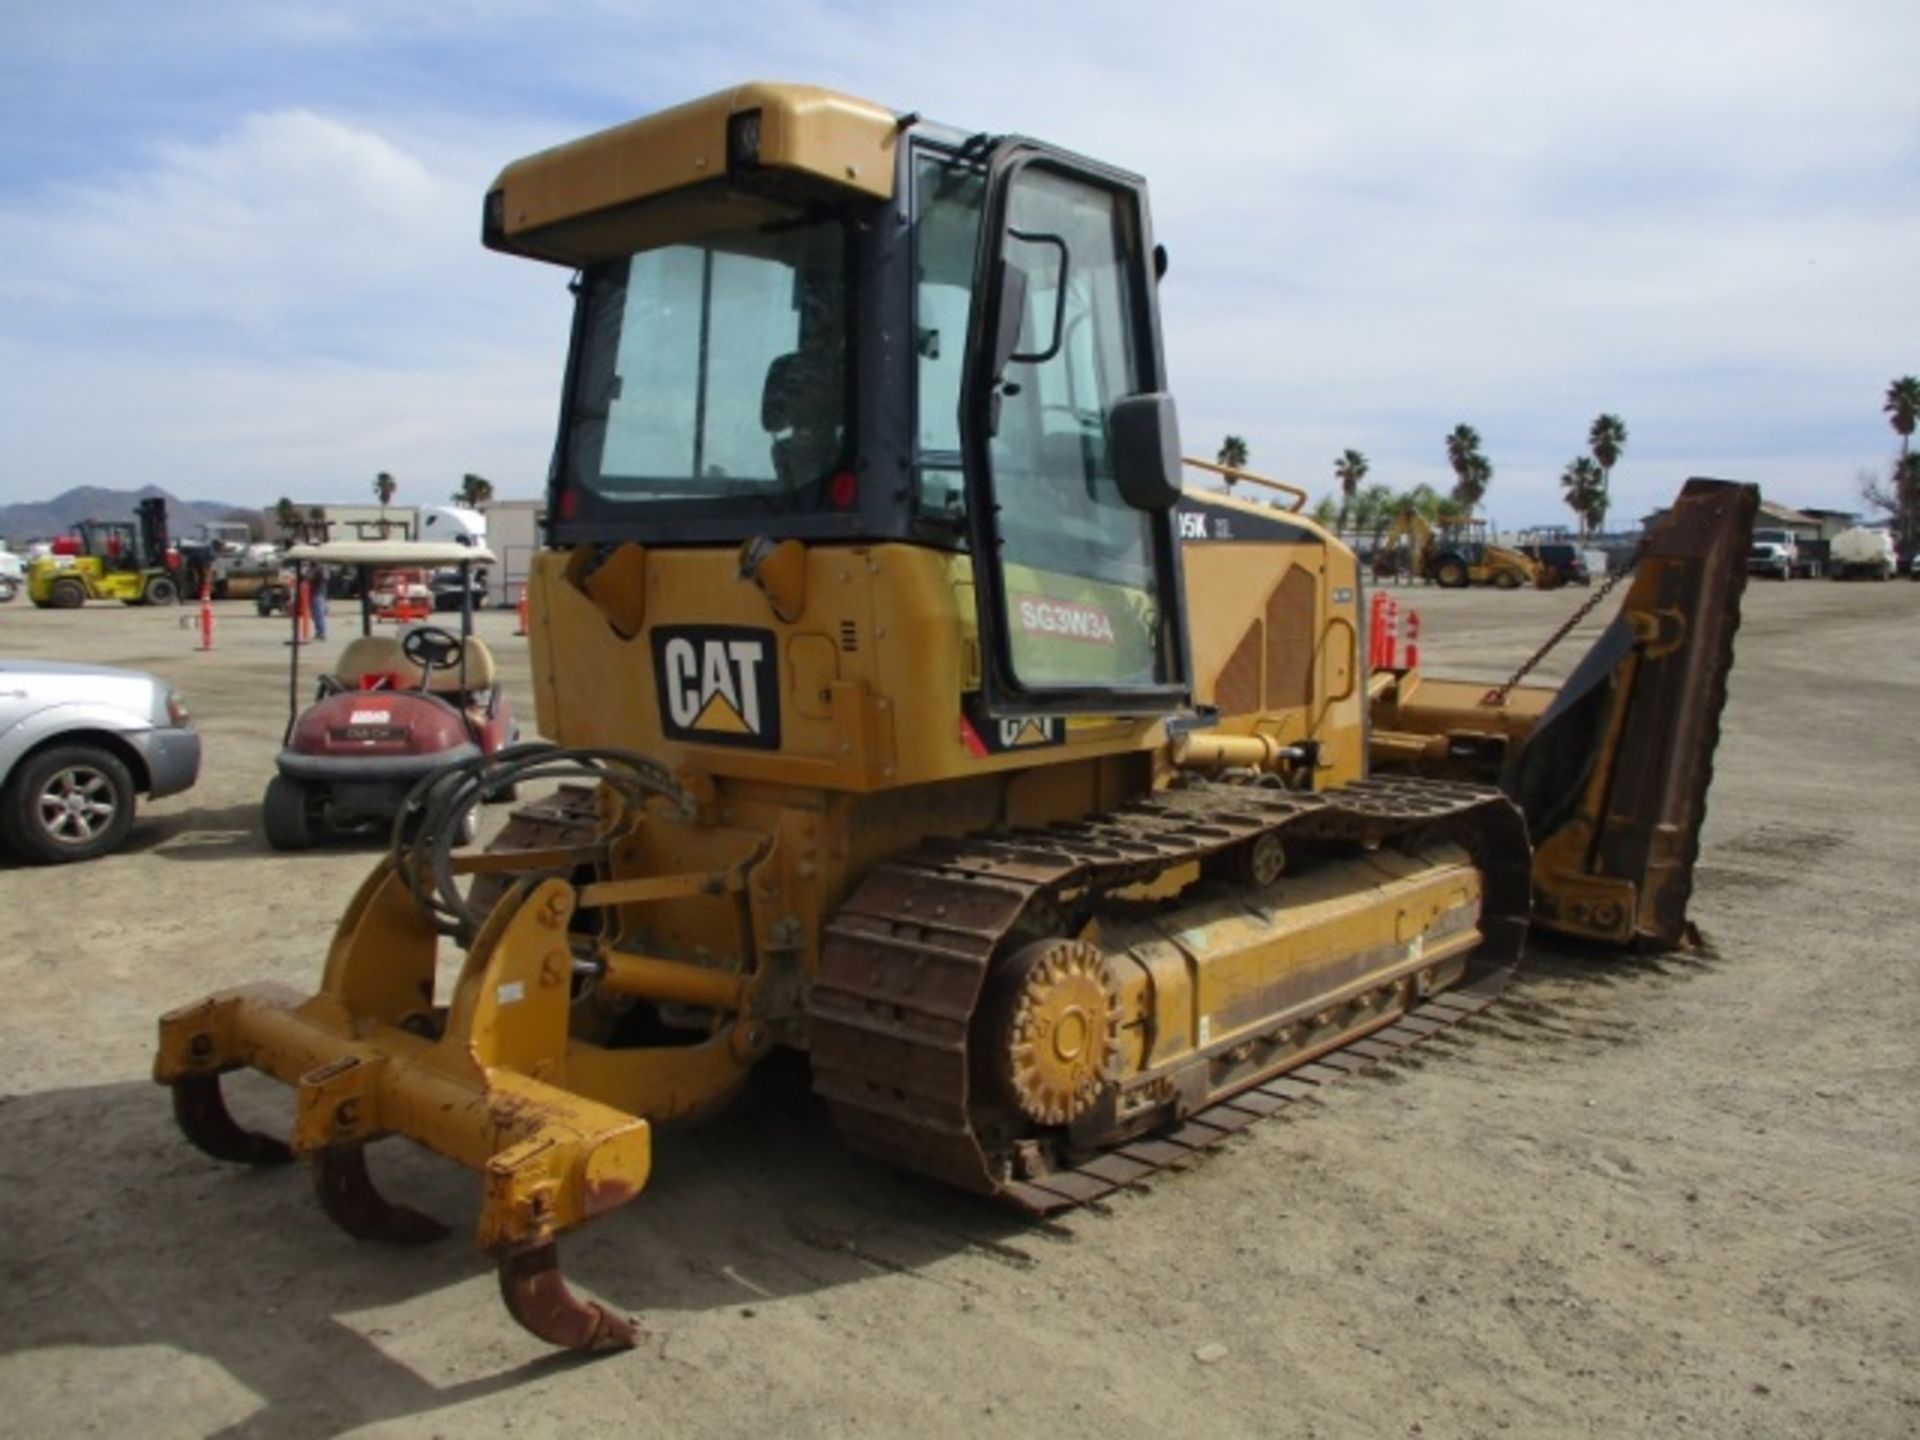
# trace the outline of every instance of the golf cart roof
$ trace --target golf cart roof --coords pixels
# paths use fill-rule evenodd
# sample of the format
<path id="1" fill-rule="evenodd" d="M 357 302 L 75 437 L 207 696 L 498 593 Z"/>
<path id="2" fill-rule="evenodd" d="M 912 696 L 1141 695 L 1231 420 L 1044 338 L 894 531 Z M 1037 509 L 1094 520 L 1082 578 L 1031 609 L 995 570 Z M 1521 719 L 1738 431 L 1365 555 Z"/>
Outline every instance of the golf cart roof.
<path id="1" fill-rule="evenodd" d="M 414 568 L 496 563 L 496 558 L 488 548 L 449 541 L 390 541 L 345 541 L 296 545 L 286 550 L 284 558 L 288 561 L 327 565 Z"/>

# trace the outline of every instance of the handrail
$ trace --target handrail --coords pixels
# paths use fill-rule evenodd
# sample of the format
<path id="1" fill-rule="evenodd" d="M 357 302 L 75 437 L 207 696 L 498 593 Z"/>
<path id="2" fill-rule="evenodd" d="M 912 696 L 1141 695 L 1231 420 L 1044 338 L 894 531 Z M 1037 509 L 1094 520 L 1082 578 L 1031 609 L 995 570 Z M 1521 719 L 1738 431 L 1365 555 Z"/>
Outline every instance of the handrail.
<path id="1" fill-rule="evenodd" d="M 1192 457 L 1183 457 L 1183 464 L 1221 475 L 1230 482 L 1246 481 L 1290 494 L 1294 497 L 1294 503 L 1288 508 L 1295 514 L 1303 510 L 1309 497 L 1307 491 L 1292 484 L 1246 470 Z"/>

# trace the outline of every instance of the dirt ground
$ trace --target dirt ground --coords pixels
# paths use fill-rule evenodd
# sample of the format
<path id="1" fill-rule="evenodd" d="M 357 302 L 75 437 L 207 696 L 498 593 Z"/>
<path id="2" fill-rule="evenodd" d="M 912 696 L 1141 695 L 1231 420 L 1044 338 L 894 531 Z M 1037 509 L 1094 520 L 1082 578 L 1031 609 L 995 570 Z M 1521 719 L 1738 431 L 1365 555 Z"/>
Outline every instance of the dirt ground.
<path id="1" fill-rule="evenodd" d="M 851 1155 L 779 1070 L 715 1123 L 658 1137 L 654 1182 L 638 1202 L 562 1246 L 574 1282 L 641 1315 L 652 1337 L 640 1352 L 587 1363 L 550 1354 L 505 1317 L 488 1266 L 461 1240 L 401 1253 L 354 1243 L 323 1220 L 298 1169 L 249 1174 L 210 1162 L 180 1140 L 148 1075 L 156 1014 L 211 988 L 256 978 L 313 984 L 330 928 L 373 853 L 349 847 L 293 859 L 266 850 L 257 811 L 288 703 L 282 626 L 225 605 L 211 656 L 165 611 L 0 609 L 0 651 L 152 668 L 183 686 L 206 737 L 199 787 L 146 809 L 124 853 L 61 871 L 0 867 L 0 1401 L 12 1436 L 581 1434 L 628 1426 L 666 1435 L 1714 1435 L 1910 1435 L 1920 1430 L 1920 1117 L 1914 849 L 1920 838 L 1920 585 L 1799 583 L 1749 589 L 1694 903 L 1709 954 L 1657 961 L 1598 960 L 1541 945 L 1508 1002 L 1413 1058 L 1254 1128 L 1205 1165 L 1053 1224 L 1030 1224 Z M 1584 594 L 1419 594 L 1428 660 L 1448 673 L 1501 676 Z M 479 1188 L 466 1173 L 391 1143 L 374 1158 L 388 1192 L 469 1228 Z M 515 702 L 532 721 L 526 655 L 507 614 L 485 616 Z M 259 1083 L 235 1102 L 265 1117 L 284 1096 Z M 1583 646 L 1570 641 L 1545 671 L 1561 675 Z"/>

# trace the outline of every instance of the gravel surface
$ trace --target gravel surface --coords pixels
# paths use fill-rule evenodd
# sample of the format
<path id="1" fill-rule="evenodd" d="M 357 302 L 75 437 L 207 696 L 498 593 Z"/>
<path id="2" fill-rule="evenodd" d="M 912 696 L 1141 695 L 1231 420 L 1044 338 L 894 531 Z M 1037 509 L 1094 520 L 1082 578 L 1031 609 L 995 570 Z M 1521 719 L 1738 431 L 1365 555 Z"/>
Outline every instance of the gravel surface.
<path id="1" fill-rule="evenodd" d="M 1205 1165 L 1053 1224 L 1031 1224 L 845 1153 L 789 1067 L 775 1065 L 718 1121 L 658 1137 L 654 1183 L 636 1203 L 562 1246 L 576 1283 L 639 1313 L 652 1334 L 640 1352 L 587 1363 L 549 1353 L 505 1317 L 488 1266 L 460 1240 L 402 1253 L 353 1243 L 323 1220 L 298 1170 L 245 1174 L 205 1159 L 179 1139 L 149 1072 L 155 1015 L 212 988 L 260 977 L 313 984 L 331 926 L 372 856 L 363 846 L 287 858 L 267 851 L 257 813 L 288 703 L 282 626 L 223 605 L 213 655 L 167 611 L 0 609 L 0 651 L 149 667 L 182 684 L 204 731 L 208 761 L 196 790 L 146 808 L 124 853 L 60 871 L 0 866 L 0 911 L 11 943 L 0 957 L 0 1430 L 15 1436 L 575 1435 L 631 1426 L 666 1435 L 1676 1435 L 1913 1435 L 1920 1425 L 1920 1048 L 1914 1044 L 1920 585 L 1799 583 L 1749 589 L 1694 904 L 1708 953 L 1665 960 L 1600 959 L 1542 945 L 1506 1003 L 1412 1057 L 1254 1128 Z M 1585 593 L 1411 592 L 1434 670 L 1497 680 Z M 477 1212 L 473 1178 L 410 1147 L 383 1145 L 374 1162 L 389 1192 L 465 1228 Z M 529 730 L 527 656 L 507 614 L 483 617 Z M 237 1083 L 236 1109 L 283 1114 L 284 1091 Z M 1583 647 L 1576 635 L 1542 672 L 1562 675 Z"/>

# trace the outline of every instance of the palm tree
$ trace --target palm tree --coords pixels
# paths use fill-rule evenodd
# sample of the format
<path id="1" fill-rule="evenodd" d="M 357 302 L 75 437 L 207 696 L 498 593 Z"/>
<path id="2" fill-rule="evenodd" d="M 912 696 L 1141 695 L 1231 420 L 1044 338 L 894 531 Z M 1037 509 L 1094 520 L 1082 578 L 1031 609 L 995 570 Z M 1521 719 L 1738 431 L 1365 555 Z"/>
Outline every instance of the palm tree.
<path id="1" fill-rule="evenodd" d="M 1461 422 L 1444 440 L 1449 464 L 1457 476 L 1455 495 L 1470 487 L 1475 460 L 1480 458 L 1481 436 L 1471 425 Z"/>
<path id="2" fill-rule="evenodd" d="M 1581 535 L 1585 536 L 1597 528 L 1608 507 L 1604 490 L 1604 473 L 1595 460 L 1586 456 L 1580 456 L 1569 462 L 1561 478 L 1566 502 L 1580 520 Z"/>
<path id="3" fill-rule="evenodd" d="M 1920 418 L 1920 377 L 1904 376 L 1891 382 L 1886 393 L 1884 408 L 1894 429 L 1902 437 L 1901 453 L 1903 457 L 1909 453 L 1910 439 Z"/>
<path id="4" fill-rule="evenodd" d="M 1620 417 L 1611 413 L 1601 413 L 1593 422 L 1589 430 L 1588 444 L 1600 472 L 1598 517 L 1594 523 L 1596 529 L 1610 504 L 1610 473 L 1618 461 L 1628 440 L 1628 431 Z"/>
<path id="5" fill-rule="evenodd" d="M 1464 472 L 1452 492 L 1452 498 L 1469 516 L 1484 497 L 1493 473 L 1493 467 L 1483 454 L 1476 452 L 1466 457 Z"/>
<path id="6" fill-rule="evenodd" d="M 455 504 L 476 509 L 488 503 L 493 497 L 494 487 L 491 481 L 477 474 L 469 473 L 463 475 L 461 484 L 451 497 Z"/>
<path id="7" fill-rule="evenodd" d="M 1348 449 L 1335 461 L 1334 474 L 1340 486 L 1341 496 L 1338 512 L 1338 528 L 1344 530 L 1360 484 L 1369 471 L 1369 464 L 1363 453 L 1353 449 Z"/>
<path id="8" fill-rule="evenodd" d="M 1431 522 L 1438 514 L 1442 498 L 1430 485 L 1423 482 L 1394 497 L 1392 514 L 1396 516 L 1416 514 Z"/>
<path id="9" fill-rule="evenodd" d="M 1337 504 L 1332 495 L 1321 497 L 1310 513 L 1310 518 L 1324 529 L 1335 530 L 1342 524 L 1341 515 L 1345 507 Z"/>
<path id="10" fill-rule="evenodd" d="M 284 540 L 291 542 L 297 539 L 302 526 L 302 516 L 299 506 L 288 497 L 283 496 L 277 502 L 274 513 L 276 523 Z"/>
<path id="11" fill-rule="evenodd" d="M 1372 534 L 1376 542 L 1394 517 L 1394 495 L 1388 486 L 1376 483 L 1358 491 L 1349 512 L 1349 523 L 1357 533 Z"/>
<path id="12" fill-rule="evenodd" d="M 372 484 L 380 505 L 384 507 L 391 504 L 397 489 L 397 482 L 391 474 L 383 471 L 378 474 Z"/>
<path id="13" fill-rule="evenodd" d="M 1216 456 L 1216 463 L 1229 469 L 1245 470 L 1249 459 L 1249 449 L 1245 439 L 1236 435 L 1229 434 L 1225 436 Z M 1224 477 L 1229 493 L 1235 482 L 1233 476 Z"/>

